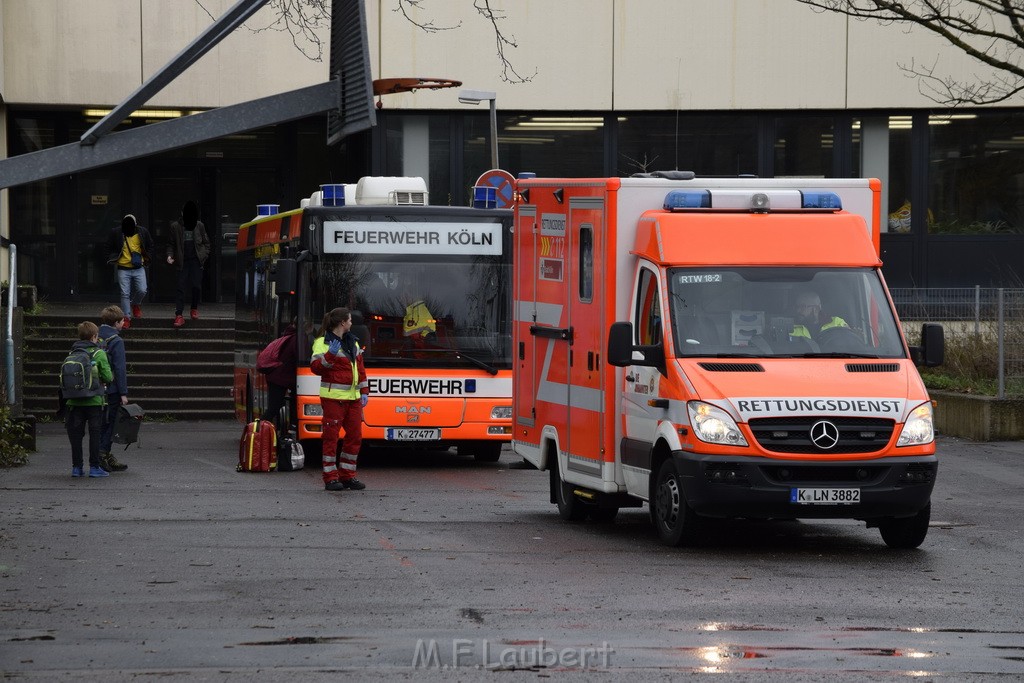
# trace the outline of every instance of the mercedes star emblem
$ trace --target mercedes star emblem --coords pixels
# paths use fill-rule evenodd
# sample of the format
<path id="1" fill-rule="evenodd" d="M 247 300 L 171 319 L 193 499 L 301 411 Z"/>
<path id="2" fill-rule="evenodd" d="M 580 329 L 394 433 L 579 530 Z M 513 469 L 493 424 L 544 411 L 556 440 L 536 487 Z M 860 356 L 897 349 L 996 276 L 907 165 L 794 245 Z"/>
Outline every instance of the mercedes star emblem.
<path id="1" fill-rule="evenodd" d="M 822 420 L 812 425 L 810 429 L 810 438 L 814 445 L 823 450 L 827 450 L 835 447 L 839 439 L 839 429 L 831 422 Z"/>

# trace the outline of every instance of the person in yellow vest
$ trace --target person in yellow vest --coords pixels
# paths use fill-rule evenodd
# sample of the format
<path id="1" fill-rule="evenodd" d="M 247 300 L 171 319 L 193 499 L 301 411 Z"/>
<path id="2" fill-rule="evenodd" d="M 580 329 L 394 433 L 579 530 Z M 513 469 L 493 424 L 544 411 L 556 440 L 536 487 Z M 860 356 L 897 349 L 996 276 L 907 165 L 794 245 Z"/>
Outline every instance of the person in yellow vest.
<path id="1" fill-rule="evenodd" d="M 829 329 L 839 327 L 849 327 L 845 320 L 840 317 L 823 314 L 820 297 L 817 293 L 811 290 L 806 290 L 799 293 L 796 298 L 794 308 L 794 326 L 790 334 L 790 338 L 802 337 L 808 339 L 812 339 L 816 337 L 822 332 Z"/>
<path id="2" fill-rule="evenodd" d="M 108 239 L 108 263 L 115 266 L 120 293 L 121 308 L 125 313 L 123 329 L 130 329 L 132 319 L 142 317 L 141 304 L 147 293 L 147 275 L 146 270 L 153 252 L 153 241 L 150 233 L 145 227 L 138 225 L 134 215 L 128 213 L 122 220 L 120 227 L 113 228 Z"/>
<path id="3" fill-rule="evenodd" d="M 415 296 L 411 283 L 406 283 L 403 289 L 402 298 L 406 305 L 403 320 L 403 335 L 411 339 L 415 347 L 422 347 L 429 336 L 436 334 L 436 322 L 423 299 Z"/>
<path id="4" fill-rule="evenodd" d="M 317 336 L 313 343 L 310 365 L 312 372 L 321 378 L 319 395 L 322 408 L 322 475 L 326 491 L 337 491 L 345 489 L 361 490 L 367 487 L 356 478 L 357 462 L 362 440 L 363 407 L 368 403 L 369 386 L 363 359 L 363 351 L 356 338 L 351 332 L 352 318 L 348 308 L 331 309 L 325 316 Z M 339 435 L 344 430 L 341 454 L 337 455 Z"/>

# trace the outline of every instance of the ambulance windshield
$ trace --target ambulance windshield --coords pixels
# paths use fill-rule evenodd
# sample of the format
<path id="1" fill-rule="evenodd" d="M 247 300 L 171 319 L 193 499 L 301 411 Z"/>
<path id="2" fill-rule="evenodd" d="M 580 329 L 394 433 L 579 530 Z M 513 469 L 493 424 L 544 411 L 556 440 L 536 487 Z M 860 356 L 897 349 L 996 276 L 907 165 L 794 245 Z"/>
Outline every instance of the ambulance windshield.
<path id="1" fill-rule="evenodd" d="M 669 274 L 669 295 L 671 320 L 676 357 L 809 357 L 906 358 L 901 336 L 877 272 L 867 268 L 737 268 L 670 269 Z"/>
<path id="2" fill-rule="evenodd" d="M 384 367 L 427 366 L 507 369 L 511 367 L 510 288 L 510 267 L 502 257 L 435 257 L 430 255 L 334 254 L 324 258 L 314 273 L 318 281 L 311 290 L 316 292 L 313 307 L 325 310 L 339 305 L 354 310 L 352 331 L 363 343 L 367 366 Z"/>

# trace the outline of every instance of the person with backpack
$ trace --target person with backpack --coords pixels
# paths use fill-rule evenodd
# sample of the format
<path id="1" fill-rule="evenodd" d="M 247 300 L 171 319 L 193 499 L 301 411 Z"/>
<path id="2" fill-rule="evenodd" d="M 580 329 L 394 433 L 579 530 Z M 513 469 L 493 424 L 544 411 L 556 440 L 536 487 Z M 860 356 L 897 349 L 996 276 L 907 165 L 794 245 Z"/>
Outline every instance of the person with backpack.
<path id="1" fill-rule="evenodd" d="M 99 346 L 98 326 L 86 320 L 78 325 L 78 340 L 73 345 L 70 353 L 61 366 L 60 381 L 61 394 L 66 401 L 66 418 L 65 425 L 72 451 L 72 477 L 84 477 L 82 440 L 87 426 L 89 433 L 89 477 L 108 477 L 108 472 L 102 468 L 100 457 L 100 435 L 102 427 L 105 388 L 104 384 L 112 381 L 113 377 L 107 355 Z"/>
<path id="2" fill-rule="evenodd" d="M 115 266 L 120 293 L 121 307 L 125 313 L 123 330 L 130 329 L 132 318 L 142 318 L 141 303 L 147 293 L 147 267 L 154 248 L 151 234 L 145 227 L 138 225 L 134 215 L 128 213 L 122 220 L 120 227 L 114 227 L 108 239 L 108 263 Z"/>
<path id="3" fill-rule="evenodd" d="M 351 333 L 352 317 L 349 309 L 340 307 L 331 310 L 325 315 L 317 337 L 313 342 L 310 366 L 313 373 L 320 376 L 320 399 L 323 412 L 322 449 L 322 473 L 325 489 L 329 491 L 339 491 L 344 489 L 361 490 L 367 487 L 356 478 L 357 461 L 362 441 L 362 426 L 363 408 L 368 403 L 369 385 L 363 359 L 363 352 L 355 336 Z M 344 434 L 341 454 L 337 455 L 339 435 L 343 428 Z"/>
<path id="4" fill-rule="evenodd" d="M 287 433 L 289 425 L 281 425 L 278 419 L 281 409 L 285 404 L 287 394 L 290 390 L 294 397 L 297 364 L 296 327 L 293 323 L 288 325 L 280 336 L 269 344 L 257 357 L 257 370 L 264 375 L 267 382 L 267 407 L 261 419 L 274 421 L 280 434 Z"/>
<path id="5" fill-rule="evenodd" d="M 119 306 L 111 305 L 101 311 L 101 325 L 98 332 L 100 344 L 107 356 L 114 379 L 107 384 L 99 449 L 101 465 L 106 472 L 119 472 L 127 469 L 128 465 L 120 462 L 112 453 L 113 436 L 115 425 L 121 405 L 128 405 L 128 396 L 126 362 L 124 342 L 119 333 L 124 325 L 124 312 Z"/>

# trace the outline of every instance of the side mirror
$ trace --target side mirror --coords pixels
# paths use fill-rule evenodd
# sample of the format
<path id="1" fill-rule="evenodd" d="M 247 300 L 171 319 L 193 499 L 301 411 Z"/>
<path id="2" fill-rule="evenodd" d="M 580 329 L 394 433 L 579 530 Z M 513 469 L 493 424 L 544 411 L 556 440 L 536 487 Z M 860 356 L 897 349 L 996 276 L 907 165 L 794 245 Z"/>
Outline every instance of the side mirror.
<path id="1" fill-rule="evenodd" d="M 919 351 L 917 362 L 927 367 L 933 367 L 941 365 L 944 361 L 944 329 L 941 324 L 933 323 L 926 323 L 922 326 L 921 337 L 921 345 Z"/>
<path id="2" fill-rule="evenodd" d="M 627 367 L 633 365 L 657 368 L 663 375 L 667 374 L 664 350 L 663 344 L 645 345 L 633 345 L 633 328 L 630 322 L 616 322 L 611 325 L 608 338 L 607 363 L 617 367 Z M 639 355 L 640 359 L 633 356 Z"/>
<path id="3" fill-rule="evenodd" d="M 297 260 L 288 258 L 281 258 L 276 261 L 275 268 L 274 280 L 277 286 L 277 291 L 278 295 L 294 295 L 297 287 Z"/>

